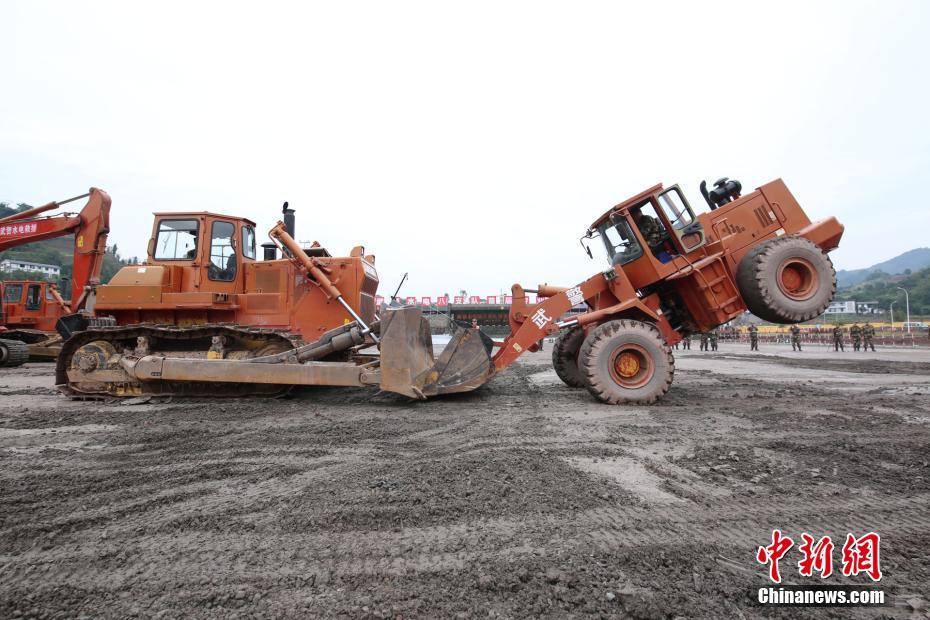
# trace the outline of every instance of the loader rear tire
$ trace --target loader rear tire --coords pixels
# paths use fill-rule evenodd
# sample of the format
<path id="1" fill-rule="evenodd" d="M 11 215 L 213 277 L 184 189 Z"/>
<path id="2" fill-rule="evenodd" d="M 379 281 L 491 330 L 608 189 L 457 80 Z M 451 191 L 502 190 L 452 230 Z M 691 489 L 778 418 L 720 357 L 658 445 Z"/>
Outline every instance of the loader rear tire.
<path id="1" fill-rule="evenodd" d="M 585 338 L 585 334 L 582 326 L 575 326 L 559 335 L 555 342 L 552 353 L 553 366 L 558 377 L 567 385 L 574 388 L 581 388 L 585 386 L 583 378 L 578 364 L 580 350 Z"/>
<path id="2" fill-rule="evenodd" d="M 649 324 L 634 320 L 613 320 L 599 326 L 590 332 L 582 345 L 579 358 L 579 367 L 587 389 L 596 399 L 609 404 L 651 404 L 658 400 L 668 391 L 674 377 L 674 359 L 671 350 L 655 327 Z"/>
<path id="3" fill-rule="evenodd" d="M 785 324 L 802 322 L 821 316 L 835 296 L 836 286 L 836 275 L 831 260 L 817 245 L 802 237 L 781 237 L 765 241 L 741 259 L 737 272 L 737 286 L 749 310 L 758 317 L 771 322 Z"/>
<path id="4" fill-rule="evenodd" d="M 19 366 L 29 360 L 29 349 L 26 343 L 15 340 L 0 340 L 0 367 L 12 367 Z"/>

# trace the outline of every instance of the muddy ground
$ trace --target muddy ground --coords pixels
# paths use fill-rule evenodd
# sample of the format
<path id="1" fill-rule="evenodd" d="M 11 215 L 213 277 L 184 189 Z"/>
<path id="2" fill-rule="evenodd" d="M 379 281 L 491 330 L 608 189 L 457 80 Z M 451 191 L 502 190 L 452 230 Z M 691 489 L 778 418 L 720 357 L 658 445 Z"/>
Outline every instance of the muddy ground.
<path id="1" fill-rule="evenodd" d="M 694 617 L 927 617 L 930 583 L 930 351 L 835 354 L 819 348 L 798 354 L 774 345 L 752 356 L 745 346 L 723 345 L 717 354 L 678 351 L 676 381 L 666 399 L 651 407 L 612 407 L 559 383 L 547 352 L 530 355 L 477 393 L 417 404 L 363 390 L 314 389 L 281 400 L 157 401 L 134 405 L 68 401 L 54 392 L 51 366 L 34 364 L 0 372 L 0 617 L 496 617 L 565 616 Z M 893 596 L 893 606 L 869 609 L 775 609 L 758 607 L 750 597 L 766 582 L 766 569 L 755 561 L 756 548 L 769 542 L 773 527 L 799 539 L 801 531 L 837 539 L 836 566 L 845 533 L 881 533 L 882 587 Z M 780 565 L 786 583 L 801 583 L 795 548 Z M 824 583 L 870 583 L 867 577 L 833 577 Z"/>

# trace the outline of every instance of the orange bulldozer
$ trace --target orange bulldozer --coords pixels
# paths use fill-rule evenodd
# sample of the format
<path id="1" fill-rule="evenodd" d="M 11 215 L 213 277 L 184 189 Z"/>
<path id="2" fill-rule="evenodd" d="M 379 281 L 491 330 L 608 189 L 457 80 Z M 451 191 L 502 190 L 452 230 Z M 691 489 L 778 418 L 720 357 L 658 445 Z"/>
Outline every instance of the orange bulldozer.
<path id="1" fill-rule="evenodd" d="M 477 389 L 528 351 L 535 351 L 541 338 L 561 332 L 553 355 L 557 373 L 568 385 L 587 388 L 599 401 L 613 404 L 654 402 L 668 390 L 675 370 L 671 346 L 687 334 L 711 329 L 749 311 L 775 322 L 800 322 L 822 314 L 835 293 L 835 273 L 826 253 L 838 246 L 844 228 L 832 217 L 813 224 L 780 179 L 743 196 L 739 182 L 721 178 L 710 191 L 701 186 L 710 211 L 696 215 L 678 186 L 656 185 L 607 211 L 591 225 L 584 238 L 601 237 L 610 262 L 607 268 L 573 287 L 540 286 L 531 291 L 514 284 L 509 336 L 497 344 L 476 328 L 458 327 L 439 357 L 434 357 L 428 321 L 413 307 L 386 309 L 379 317 L 374 301 L 378 280 L 374 257 L 358 246 L 345 257 L 334 257 L 316 242 L 306 249 L 294 240 L 293 211 L 285 207 L 285 219 L 272 229 L 262 261 L 257 257 L 254 224 L 248 220 L 209 213 L 157 213 L 145 264 L 125 267 L 106 285 L 96 287 L 93 317 L 79 315 L 66 325 L 69 337 L 57 362 L 57 384 L 73 397 L 134 396 L 149 394 L 277 395 L 296 385 L 371 386 L 417 399 Z M 571 309 L 584 305 L 586 312 L 561 320 Z M 525 292 L 538 293 L 537 304 L 529 304 Z"/>
<path id="2" fill-rule="evenodd" d="M 374 257 L 358 245 L 344 257 L 333 256 L 317 242 L 306 248 L 294 241 L 294 211 L 285 204 L 284 217 L 269 233 L 272 243 L 264 244 L 262 258 L 257 255 L 255 224 L 247 219 L 206 212 L 156 213 L 145 263 L 123 267 L 107 284 L 95 287 L 93 312 L 64 317 L 58 327 L 67 340 L 57 361 L 56 380 L 62 391 L 75 397 L 136 396 L 151 394 L 229 396 L 238 395 L 279 395 L 296 385 L 373 386 L 414 397 L 471 389 L 480 385 L 465 380 L 487 376 L 489 339 L 476 330 L 465 330 L 435 363 L 428 325 L 416 309 L 389 310 L 383 318 L 376 315 L 375 298 L 379 281 Z M 412 375 L 412 369 L 443 363 L 447 370 L 424 388 Z M 480 369 L 468 366 L 477 357 Z"/>

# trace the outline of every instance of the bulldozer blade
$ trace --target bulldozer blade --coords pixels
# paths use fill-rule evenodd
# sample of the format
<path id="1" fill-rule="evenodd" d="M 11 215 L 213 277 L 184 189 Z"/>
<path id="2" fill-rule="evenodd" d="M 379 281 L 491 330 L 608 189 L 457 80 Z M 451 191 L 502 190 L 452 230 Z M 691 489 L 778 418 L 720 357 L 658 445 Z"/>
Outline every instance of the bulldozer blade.
<path id="1" fill-rule="evenodd" d="M 476 328 L 464 328 L 454 324 L 451 340 L 436 360 L 433 356 L 432 341 L 428 321 L 418 308 L 407 307 L 385 311 L 381 328 L 381 389 L 420 399 L 443 394 L 471 391 L 486 383 L 494 372 L 491 360 L 492 340 Z"/>

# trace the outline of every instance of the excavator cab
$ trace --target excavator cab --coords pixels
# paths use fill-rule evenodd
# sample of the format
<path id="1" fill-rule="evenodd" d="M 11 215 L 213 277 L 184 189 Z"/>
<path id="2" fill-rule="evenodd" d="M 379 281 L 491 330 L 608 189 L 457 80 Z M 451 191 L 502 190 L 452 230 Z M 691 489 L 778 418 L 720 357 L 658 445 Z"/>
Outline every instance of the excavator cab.
<path id="1" fill-rule="evenodd" d="M 5 283 L 3 291 L 3 316 L 2 323 L 11 328 L 32 329 L 53 332 L 56 320 L 63 310 L 67 310 L 63 301 L 51 282 L 43 281 L 30 281 L 10 281 Z"/>

